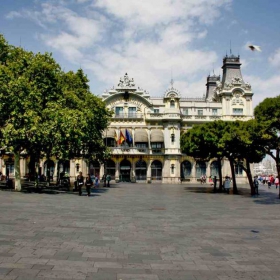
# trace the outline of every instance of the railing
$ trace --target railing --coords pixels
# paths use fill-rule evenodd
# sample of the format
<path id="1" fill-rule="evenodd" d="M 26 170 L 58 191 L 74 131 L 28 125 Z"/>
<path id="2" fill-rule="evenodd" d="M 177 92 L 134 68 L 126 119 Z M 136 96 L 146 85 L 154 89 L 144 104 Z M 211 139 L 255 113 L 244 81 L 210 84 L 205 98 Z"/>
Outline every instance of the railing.
<path id="1" fill-rule="evenodd" d="M 122 119 L 127 118 L 132 119 L 136 119 L 143 118 L 143 114 L 141 113 L 118 113 L 120 114 L 115 114 L 114 113 L 113 118 Z"/>

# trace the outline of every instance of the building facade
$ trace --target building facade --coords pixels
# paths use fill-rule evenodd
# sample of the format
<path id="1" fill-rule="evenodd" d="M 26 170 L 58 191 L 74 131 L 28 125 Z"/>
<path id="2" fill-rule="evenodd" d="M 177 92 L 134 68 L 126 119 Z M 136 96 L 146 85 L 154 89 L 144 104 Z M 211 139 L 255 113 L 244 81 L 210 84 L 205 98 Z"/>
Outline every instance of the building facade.
<path id="1" fill-rule="evenodd" d="M 160 181 L 164 183 L 178 183 L 182 181 L 196 181 L 203 175 L 218 175 L 217 162 L 214 158 L 211 162 L 196 161 L 187 155 L 182 154 L 180 148 L 180 135 L 194 125 L 216 120 L 250 120 L 253 116 L 252 99 L 253 93 L 250 84 L 244 82 L 240 68 L 241 64 L 239 57 L 231 55 L 224 58 L 222 67 L 223 71 L 222 77 L 214 75 L 207 77 L 206 94 L 200 98 L 188 98 L 183 96 L 173 86 L 173 81 L 161 98 L 150 97 L 149 93 L 136 85 L 133 78 L 129 78 L 127 74 L 121 79 L 116 87 L 104 93 L 102 97 L 108 108 L 113 111 L 112 121 L 107 131 L 103 135 L 107 145 L 111 148 L 112 156 L 101 169 L 101 173 L 109 173 L 116 181 L 147 182 Z M 236 174 L 239 181 L 245 180 L 245 175 L 240 167 L 236 166 Z M 223 164 L 223 175 L 230 174 L 229 163 L 224 159 Z"/>
<path id="2" fill-rule="evenodd" d="M 64 162 L 59 162 L 53 159 L 49 170 L 55 177 L 62 172 L 67 172 L 73 179 L 81 171 L 100 176 L 106 173 L 111 175 L 112 179 L 118 182 L 144 182 L 151 183 L 155 181 L 166 183 L 180 183 L 184 181 L 195 182 L 203 175 L 218 175 L 217 162 L 214 158 L 211 162 L 197 161 L 180 151 L 180 135 L 194 125 L 217 120 L 233 121 L 238 120 L 248 120 L 253 118 L 252 98 L 253 94 L 250 84 L 244 82 L 241 71 L 241 65 L 239 56 L 230 55 L 223 58 L 223 72 L 222 77 L 210 74 L 207 78 L 206 93 L 203 97 L 195 98 L 187 98 L 174 88 L 173 80 L 161 98 L 153 97 L 139 86 L 126 74 L 120 80 L 116 86 L 102 94 L 102 99 L 113 113 L 110 125 L 103 135 L 105 143 L 111 150 L 111 158 L 106 160 L 105 165 L 95 161 L 86 163 L 83 159 L 75 159 Z M 4 175 L 9 170 L 10 174 L 14 171 L 11 157 L 2 157 L 0 169 L 1 168 Z M 244 181 L 246 177 L 241 168 L 236 166 L 237 181 Z M 229 163 L 224 159 L 222 166 L 224 175 L 230 175 Z M 22 170 L 28 171 L 28 159 L 22 159 Z M 41 173 L 46 173 L 46 164 L 43 160 L 40 165 Z"/>

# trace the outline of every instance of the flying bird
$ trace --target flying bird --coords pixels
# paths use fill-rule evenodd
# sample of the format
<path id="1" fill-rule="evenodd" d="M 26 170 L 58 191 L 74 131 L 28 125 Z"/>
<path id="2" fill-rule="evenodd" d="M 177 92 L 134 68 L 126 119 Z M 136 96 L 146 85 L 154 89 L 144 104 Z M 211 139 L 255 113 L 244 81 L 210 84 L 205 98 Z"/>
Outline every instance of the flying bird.
<path id="1" fill-rule="evenodd" d="M 261 50 L 260 46 L 252 45 L 247 46 L 253 51 L 257 51 L 261 52 Z"/>

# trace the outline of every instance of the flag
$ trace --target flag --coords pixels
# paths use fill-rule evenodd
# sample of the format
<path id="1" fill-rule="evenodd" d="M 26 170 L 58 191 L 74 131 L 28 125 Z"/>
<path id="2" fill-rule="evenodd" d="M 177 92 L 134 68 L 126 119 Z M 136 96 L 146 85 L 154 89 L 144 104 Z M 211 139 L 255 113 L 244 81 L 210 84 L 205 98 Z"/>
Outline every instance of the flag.
<path id="1" fill-rule="evenodd" d="M 118 139 L 116 129 L 114 133 L 114 138 L 117 143 L 118 141 Z"/>
<path id="2" fill-rule="evenodd" d="M 120 141 L 118 142 L 120 146 L 126 139 L 121 130 L 120 131 L 120 135 L 119 140 Z"/>
<path id="3" fill-rule="evenodd" d="M 132 137 L 127 128 L 125 132 L 126 139 L 128 144 L 132 144 L 133 140 L 132 141 Z"/>

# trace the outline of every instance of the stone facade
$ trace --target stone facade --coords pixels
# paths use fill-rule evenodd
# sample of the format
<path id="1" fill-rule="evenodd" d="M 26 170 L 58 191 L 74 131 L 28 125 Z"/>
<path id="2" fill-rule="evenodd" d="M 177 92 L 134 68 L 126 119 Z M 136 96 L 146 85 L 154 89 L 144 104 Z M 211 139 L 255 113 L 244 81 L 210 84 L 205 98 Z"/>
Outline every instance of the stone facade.
<path id="1" fill-rule="evenodd" d="M 241 65 L 239 56 L 224 56 L 222 68 L 223 72 L 222 79 L 217 75 L 207 76 L 206 93 L 203 97 L 195 98 L 187 98 L 185 93 L 181 95 L 174 87 L 173 81 L 161 98 L 152 97 L 149 93 L 135 84 L 134 79 L 125 74 L 120 80 L 116 87 L 102 94 L 102 99 L 113 112 L 113 116 L 109 127 L 103 136 L 105 143 L 111 150 L 111 157 L 103 166 L 96 162 L 87 163 L 82 159 L 74 159 L 67 162 L 58 162 L 53 159 L 51 166 L 51 172 L 55 176 L 63 171 L 68 173 L 73 180 L 79 171 L 100 176 L 108 172 L 115 181 L 145 182 L 150 183 L 156 181 L 164 183 L 179 183 L 183 180 L 192 182 L 197 181 L 204 173 L 208 177 L 212 175 L 217 175 L 217 163 L 214 159 L 209 162 L 197 162 L 192 158 L 180 152 L 180 135 L 194 125 L 216 120 L 248 120 L 253 117 L 252 98 L 253 94 L 250 84 L 244 82 L 242 76 L 240 67 Z M 236 169 L 237 181 L 243 182 L 246 177 L 237 165 Z M 9 163 L 7 158 L 2 158 L 0 167 L 4 175 Z M 229 164 L 225 159 L 222 166 L 224 175 L 230 174 Z M 46 173 L 45 164 L 43 160 L 40 164 L 41 172 Z M 22 170 L 27 171 L 26 165 L 29 163 L 22 159 Z"/>

